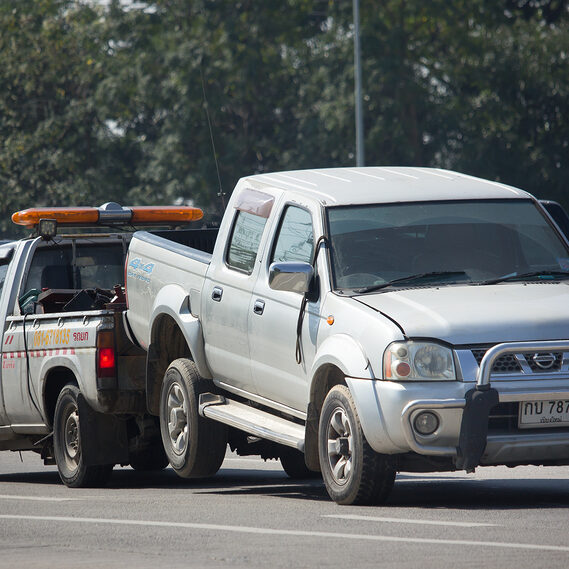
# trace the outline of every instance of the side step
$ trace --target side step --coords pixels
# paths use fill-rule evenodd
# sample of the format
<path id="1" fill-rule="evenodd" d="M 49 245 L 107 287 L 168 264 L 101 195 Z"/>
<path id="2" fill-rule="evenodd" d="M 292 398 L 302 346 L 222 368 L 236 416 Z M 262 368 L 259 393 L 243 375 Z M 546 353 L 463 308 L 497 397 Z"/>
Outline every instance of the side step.
<path id="1" fill-rule="evenodd" d="M 266 412 L 212 393 L 202 393 L 199 399 L 199 414 L 244 431 L 252 435 L 288 446 L 303 451 L 304 447 L 305 427 Z"/>

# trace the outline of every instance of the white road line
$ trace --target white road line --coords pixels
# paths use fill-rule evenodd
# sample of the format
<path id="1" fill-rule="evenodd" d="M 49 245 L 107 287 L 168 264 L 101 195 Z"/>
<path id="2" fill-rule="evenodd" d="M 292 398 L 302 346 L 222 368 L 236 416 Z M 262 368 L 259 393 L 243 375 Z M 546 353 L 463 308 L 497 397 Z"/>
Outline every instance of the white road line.
<path id="1" fill-rule="evenodd" d="M 32 496 L 10 495 L 0 495 L 0 499 L 13 500 L 20 500 L 39 501 L 56 502 L 75 501 L 80 500 L 86 498 L 66 498 L 50 497 Z"/>
<path id="2" fill-rule="evenodd" d="M 321 517 L 351 520 L 356 520 L 377 522 L 398 523 L 426 525 L 434 525 L 460 527 L 494 527 L 498 524 L 467 522 L 441 521 L 432 520 L 380 517 L 365 516 L 351 515 L 333 514 L 331 515 L 324 515 Z"/>
<path id="3" fill-rule="evenodd" d="M 95 518 L 82 518 L 51 516 L 36 516 L 0 515 L 0 519 L 6 520 L 29 521 L 40 521 L 79 524 L 79 523 L 92 524 L 127 525 L 151 527 L 190 529 L 206 531 L 222 531 L 236 533 L 317 538 L 356 540 L 421 544 L 470 546 L 477 547 L 490 547 L 512 549 L 569 552 L 569 546 L 559 546 L 551 545 L 467 540 L 432 539 L 345 533 L 276 529 L 255 527 L 176 522 Z"/>

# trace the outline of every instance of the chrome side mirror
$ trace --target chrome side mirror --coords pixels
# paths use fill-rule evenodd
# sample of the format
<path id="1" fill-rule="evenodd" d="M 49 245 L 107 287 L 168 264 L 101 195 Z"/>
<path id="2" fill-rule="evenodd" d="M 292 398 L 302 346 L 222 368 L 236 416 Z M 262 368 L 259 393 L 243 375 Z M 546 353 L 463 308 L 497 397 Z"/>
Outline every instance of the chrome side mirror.
<path id="1" fill-rule="evenodd" d="M 303 262 L 275 262 L 270 265 L 269 272 L 269 285 L 271 289 L 276 290 L 303 293 L 309 292 L 311 283 L 314 276 L 314 269 L 309 263 Z"/>

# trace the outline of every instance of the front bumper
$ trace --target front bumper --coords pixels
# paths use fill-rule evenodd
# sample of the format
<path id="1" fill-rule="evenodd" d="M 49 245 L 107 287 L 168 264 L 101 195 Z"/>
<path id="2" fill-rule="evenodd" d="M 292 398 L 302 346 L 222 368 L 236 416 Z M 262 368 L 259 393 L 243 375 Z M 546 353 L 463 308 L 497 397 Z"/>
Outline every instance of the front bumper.
<path id="1" fill-rule="evenodd" d="M 411 452 L 427 456 L 452 457 L 457 469 L 472 471 L 477 465 L 539 463 L 569 460 L 569 428 L 562 428 L 509 432 L 489 431 L 489 417 L 493 408 L 502 403 L 548 400 L 569 400 L 569 376 L 553 381 L 498 381 L 491 385 L 490 378 L 494 362 L 503 355 L 531 351 L 558 351 L 569 352 L 569 341 L 557 342 L 527 342 L 500 344 L 488 350 L 480 363 L 475 382 L 423 382 L 418 384 L 375 381 L 374 396 L 379 417 L 372 418 L 369 396 L 361 409 L 362 427 L 370 445 L 378 452 L 391 454 Z M 422 411 L 432 411 L 440 420 L 440 428 L 430 436 L 419 435 L 414 426 L 415 417 Z M 356 405 L 361 401 L 360 394 L 356 394 Z"/>

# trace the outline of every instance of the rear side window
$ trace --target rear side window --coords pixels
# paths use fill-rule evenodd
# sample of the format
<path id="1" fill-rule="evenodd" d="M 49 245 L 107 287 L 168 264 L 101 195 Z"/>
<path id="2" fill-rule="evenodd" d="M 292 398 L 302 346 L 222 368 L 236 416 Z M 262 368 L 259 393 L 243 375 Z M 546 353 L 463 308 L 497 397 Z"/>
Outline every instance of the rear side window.
<path id="1" fill-rule="evenodd" d="M 236 214 L 226 256 L 226 262 L 229 267 L 247 274 L 252 274 L 263 232 L 274 203 L 274 196 L 250 189 L 240 191 L 235 201 Z"/>
<path id="2" fill-rule="evenodd" d="M 251 274 L 253 270 L 262 235 L 267 219 L 244 211 L 238 211 L 236 216 L 227 255 L 227 263 L 229 267 Z"/>

